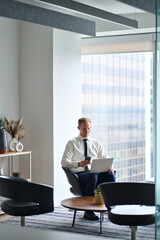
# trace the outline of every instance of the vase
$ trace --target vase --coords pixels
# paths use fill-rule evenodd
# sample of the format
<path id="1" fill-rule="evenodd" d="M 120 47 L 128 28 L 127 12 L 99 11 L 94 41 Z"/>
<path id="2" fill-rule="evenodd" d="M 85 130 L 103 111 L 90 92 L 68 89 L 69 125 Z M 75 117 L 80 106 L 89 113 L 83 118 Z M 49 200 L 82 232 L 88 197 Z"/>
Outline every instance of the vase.
<path id="1" fill-rule="evenodd" d="M 23 151 L 23 147 L 24 148 L 22 143 L 19 141 L 18 141 L 16 145 L 16 151 L 18 152 Z"/>
<path id="2" fill-rule="evenodd" d="M 100 204 L 104 204 L 104 201 L 101 193 L 97 194 L 95 192 L 95 204 L 102 205 Z"/>
<path id="3" fill-rule="evenodd" d="M 19 142 L 14 138 L 12 138 L 9 143 L 9 150 L 12 151 L 16 151 L 16 144 Z"/>
<path id="4" fill-rule="evenodd" d="M 8 151 L 8 145 L 7 138 L 7 134 L 5 130 L 6 129 L 0 129 L 0 153 L 2 154 L 3 153 L 7 153 Z"/>

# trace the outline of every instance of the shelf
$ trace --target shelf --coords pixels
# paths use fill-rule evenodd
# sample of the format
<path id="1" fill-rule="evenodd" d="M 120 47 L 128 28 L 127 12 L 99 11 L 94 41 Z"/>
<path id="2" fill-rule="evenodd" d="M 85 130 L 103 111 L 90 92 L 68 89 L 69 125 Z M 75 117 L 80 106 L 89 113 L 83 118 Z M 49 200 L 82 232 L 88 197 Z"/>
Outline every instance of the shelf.
<path id="1" fill-rule="evenodd" d="M 6 157 L 11 156 L 15 156 L 22 155 L 29 154 L 33 151 L 23 151 L 21 152 L 9 152 L 1 154 L 0 153 L 0 157 Z"/>

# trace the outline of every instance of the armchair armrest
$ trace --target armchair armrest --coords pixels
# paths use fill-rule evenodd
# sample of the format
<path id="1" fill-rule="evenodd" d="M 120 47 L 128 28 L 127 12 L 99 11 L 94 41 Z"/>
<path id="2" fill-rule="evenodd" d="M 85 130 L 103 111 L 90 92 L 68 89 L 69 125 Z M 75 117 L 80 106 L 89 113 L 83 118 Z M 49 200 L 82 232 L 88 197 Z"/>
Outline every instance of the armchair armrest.
<path id="1" fill-rule="evenodd" d="M 25 201 L 38 203 L 40 206 L 41 212 L 46 213 L 44 212 L 52 211 L 54 210 L 53 199 L 53 187 L 46 185 L 35 183 L 24 181 L 19 180 L 21 179 L 9 178 L 4 176 L 0 176 L 0 195 L 4 197 L 10 198 L 21 201 Z"/>

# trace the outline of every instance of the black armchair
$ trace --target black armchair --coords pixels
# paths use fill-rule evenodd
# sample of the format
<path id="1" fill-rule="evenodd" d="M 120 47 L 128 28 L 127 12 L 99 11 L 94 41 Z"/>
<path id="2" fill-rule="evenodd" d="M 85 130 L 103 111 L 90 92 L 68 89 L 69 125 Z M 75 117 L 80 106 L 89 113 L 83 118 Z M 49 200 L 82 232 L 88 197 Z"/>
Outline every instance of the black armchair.
<path id="1" fill-rule="evenodd" d="M 137 226 L 141 225 L 142 226 L 152 224 L 155 222 L 155 184 L 149 183 L 134 183 L 129 182 L 127 183 L 120 182 L 116 183 L 103 183 L 99 185 L 100 190 L 102 194 L 105 204 L 108 210 L 108 218 L 112 223 L 120 225 L 126 225 L 131 226 L 131 239 L 134 240 L 136 239 L 136 234 Z"/>
<path id="2" fill-rule="evenodd" d="M 2 211 L 9 215 L 17 216 L 21 216 L 21 226 L 25 226 L 25 216 L 34 215 L 50 212 L 54 211 L 53 198 L 53 187 L 45 185 L 34 183 L 29 182 L 26 180 L 15 177 L 5 176 L 0 176 L 0 196 L 2 196 L 9 199 L 2 202 L 1 207 Z"/>
<path id="3" fill-rule="evenodd" d="M 70 190 L 73 194 L 78 196 L 82 196 L 84 195 L 83 190 L 80 183 L 79 178 L 77 175 L 68 168 L 66 167 L 62 167 L 62 168 L 64 171 L 67 177 L 68 181 L 71 186 Z"/>

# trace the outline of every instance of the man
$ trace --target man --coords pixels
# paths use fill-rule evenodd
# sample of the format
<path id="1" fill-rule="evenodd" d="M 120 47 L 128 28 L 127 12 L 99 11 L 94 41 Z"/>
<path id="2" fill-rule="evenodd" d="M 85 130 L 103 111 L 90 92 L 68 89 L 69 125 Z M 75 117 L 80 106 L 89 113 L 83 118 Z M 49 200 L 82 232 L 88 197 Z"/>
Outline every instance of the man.
<path id="1" fill-rule="evenodd" d="M 91 156 L 91 159 L 100 158 L 104 158 L 108 157 L 105 152 L 103 147 L 100 142 L 94 139 L 89 137 L 89 135 L 91 127 L 91 120 L 88 118 L 81 118 L 78 120 L 78 124 L 79 136 L 69 141 L 68 142 L 65 148 L 65 150 L 62 158 L 62 162 L 61 162 L 63 167 L 67 167 L 69 168 L 78 175 L 81 184 L 84 192 L 85 197 L 86 196 L 94 196 L 94 191 L 99 184 L 105 182 L 114 182 L 115 180 L 114 170 L 110 168 L 107 172 L 99 173 L 92 173 L 88 171 L 87 167 L 89 167 L 90 161 L 91 160 L 87 160 L 87 156 Z M 85 211 L 84 216 L 85 219 L 92 220 L 97 220 L 100 218 L 99 217 L 95 215 L 93 211 Z"/>

